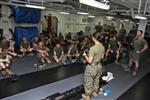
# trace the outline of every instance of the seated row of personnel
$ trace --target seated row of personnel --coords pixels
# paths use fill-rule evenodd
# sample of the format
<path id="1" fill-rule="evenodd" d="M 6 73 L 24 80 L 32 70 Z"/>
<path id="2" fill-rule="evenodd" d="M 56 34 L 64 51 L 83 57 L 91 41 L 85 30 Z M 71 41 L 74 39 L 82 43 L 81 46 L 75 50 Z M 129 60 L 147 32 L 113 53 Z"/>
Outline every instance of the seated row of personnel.
<path id="1" fill-rule="evenodd" d="M 18 78 L 16 74 L 10 69 L 10 65 L 13 57 L 17 56 L 17 55 L 14 50 L 15 50 L 14 47 L 14 42 L 12 41 L 7 41 L 6 38 L 3 38 L 0 44 L 0 70 L 3 76 L 4 75 L 10 76 L 12 81 L 18 80 Z"/>
<path id="2" fill-rule="evenodd" d="M 61 34 L 55 39 L 54 40 L 51 36 L 45 37 L 41 35 L 37 37 L 34 37 L 34 38 L 31 44 L 29 43 L 25 37 L 23 37 L 21 42 L 20 45 L 20 49 L 21 55 L 16 54 L 14 46 L 15 42 L 11 40 L 12 41 L 7 41 L 6 38 L 3 38 L 0 48 L 1 50 L 0 54 L 1 56 L 0 58 L 2 59 L 0 62 L 1 63 L 0 68 L 2 70 L 3 74 L 4 72 L 10 74 L 8 75 L 13 75 L 13 72 L 6 66 L 10 66 L 10 64 L 12 60 L 13 57 L 17 56 L 22 57 L 31 52 L 34 52 L 36 56 L 40 63 L 42 63 L 42 64 L 46 62 L 49 63 L 51 63 L 50 57 L 48 56 L 52 55 L 51 51 L 52 53 L 53 51 L 53 58 L 56 63 L 62 63 L 60 62 L 66 63 L 67 60 L 69 60 L 72 62 L 74 62 L 81 58 L 82 52 L 87 49 L 92 45 L 91 37 L 90 35 L 88 36 L 81 35 L 78 37 L 79 38 L 70 36 L 70 38 L 65 40 Z M 109 52 L 117 54 L 116 55 L 116 62 L 118 62 L 118 60 L 121 48 L 121 42 L 117 40 L 116 36 L 112 35 L 111 36 L 107 35 L 104 35 L 99 33 L 99 35 L 103 38 L 100 40 L 104 40 L 102 42 L 106 50 L 105 56 L 106 60 L 108 55 L 109 55 Z M 68 48 L 67 49 L 65 52 L 64 48 Z M 6 71 L 4 70 L 5 68 L 6 70 Z M 54 42 L 55 44 L 52 43 Z M 8 71 L 9 69 L 9 73 Z M 66 44 L 68 45 L 65 45 Z"/>
<path id="3" fill-rule="evenodd" d="M 12 62 L 13 57 L 19 56 L 17 57 L 22 57 L 31 52 L 34 52 L 36 56 L 39 60 L 42 63 L 46 63 L 44 62 L 51 63 L 49 55 L 50 53 L 50 48 L 46 45 L 45 44 L 43 40 L 38 37 L 35 37 L 32 43 L 32 45 L 30 45 L 30 44 L 25 37 L 23 37 L 21 42 L 20 45 L 20 49 L 21 55 L 16 53 L 15 52 L 15 47 L 14 49 L 15 45 L 14 47 L 15 42 L 11 40 L 9 41 L 6 40 L 6 38 L 3 38 L 1 43 L 0 46 L 0 68 L 2 75 L 8 75 L 13 76 L 15 75 L 10 68 L 11 67 L 9 67 Z M 53 57 L 56 62 L 59 63 L 61 62 L 64 56 L 64 52 L 63 47 L 59 44 L 61 43 L 57 42 L 56 45 L 53 50 Z M 68 52 L 67 56 L 71 58 L 76 55 L 78 55 L 78 52 L 76 47 L 75 49 L 73 44 L 72 44 L 69 50 L 68 51 Z M 48 41 L 47 43 L 49 43 Z"/>
<path id="4" fill-rule="evenodd" d="M 45 63 L 46 60 L 47 63 L 51 63 L 50 59 L 49 58 L 50 53 L 51 55 L 50 51 L 52 51 L 52 50 L 49 49 L 51 49 L 48 44 L 48 47 L 47 44 L 38 37 L 35 37 L 32 43 L 32 46 L 30 46 L 30 45 L 26 39 L 27 38 L 23 37 L 20 47 L 20 52 L 22 52 L 22 56 L 24 56 L 28 53 L 33 51 L 36 55 L 37 58 L 43 63 Z M 63 62 L 62 61 L 62 60 L 64 56 L 64 51 L 63 46 L 58 42 L 60 41 L 56 41 L 56 44 L 53 50 L 53 53 L 53 57 L 56 62 L 57 63 Z M 71 43 L 71 44 L 68 51 L 67 56 L 69 58 L 75 56 L 77 57 L 79 55 L 78 50 L 75 45 L 75 41 L 74 43 Z"/>

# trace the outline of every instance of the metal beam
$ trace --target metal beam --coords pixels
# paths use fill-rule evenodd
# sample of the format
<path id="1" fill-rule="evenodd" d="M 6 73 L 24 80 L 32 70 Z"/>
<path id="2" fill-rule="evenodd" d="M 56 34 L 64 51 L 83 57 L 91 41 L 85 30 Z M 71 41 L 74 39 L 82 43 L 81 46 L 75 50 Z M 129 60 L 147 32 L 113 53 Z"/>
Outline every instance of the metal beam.
<path id="1" fill-rule="evenodd" d="M 117 9 L 119 10 L 112 10 L 109 12 L 118 12 L 122 13 L 120 12 L 124 13 L 129 12 L 133 13 L 133 12 L 131 11 L 135 11 L 134 12 L 135 13 L 138 13 L 138 10 L 133 10 L 134 9 L 128 10 L 125 9 L 121 10 Z M 144 13 L 144 11 L 141 11 L 141 13 Z M 149 14 L 150 14 L 150 13 L 149 12 Z"/>
<path id="2" fill-rule="evenodd" d="M 139 5 L 138 10 L 138 14 L 140 14 L 141 8 L 141 6 L 142 0 L 139 0 Z"/>
<path id="3" fill-rule="evenodd" d="M 137 6 L 136 6 L 131 3 L 127 3 L 130 1 L 122 0 L 112 0 L 110 1 L 116 4 L 121 5 L 130 9 L 133 8 L 133 9 L 137 9 Z"/>
<path id="4" fill-rule="evenodd" d="M 144 15 L 145 15 L 147 8 L 147 7 L 149 0 L 146 0 L 145 8 L 144 11 Z"/>

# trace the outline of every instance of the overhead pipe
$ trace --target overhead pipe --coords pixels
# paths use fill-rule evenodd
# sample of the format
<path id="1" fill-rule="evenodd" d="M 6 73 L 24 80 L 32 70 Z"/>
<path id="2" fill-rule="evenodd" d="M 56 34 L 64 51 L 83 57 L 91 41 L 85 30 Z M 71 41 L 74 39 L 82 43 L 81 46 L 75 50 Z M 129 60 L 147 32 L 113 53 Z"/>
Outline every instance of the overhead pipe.
<path id="1" fill-rule="evenodd" d="M 26 5 L 20 4 L 18 4 L 10 2 L 6 2 L 0 1 L 0 4 L 4 5 L 8 5 L 19 6 L 24 7 Z"/>
<path id="2" fill-rule="evenodd" d="M 25 5 L 26 1 L 15 0 L 11 0 L 8 2 L 17 3 L 24 3 Z"/>
<path id="3" fill-rule="evenodd" d="M 150 0 L 146 0 L 146 2 L 144 12 L 144 16 L 146 14 L 147 6 L 147 5 L 149 1 Z"/>
<path id="4" fill-rule="evenodd" d="M 132 10 L 133 9 L 129 10 L 123 9 L 121 10 L 112 10 L 109 12 L 128 12 Z M 134 10 L 135 13 L 138 13 L 138 10 Z M 144 11 L 139 11 L 142 13 L 144 13 Z"/>
<path id="5" fill-rule="evenodd" d="M 141 6 L 142 0 L 139 0 L 139 5 L 138 10 L 138 14 L 140 14 L 141 8 Z"/>
<path id="6" fill-rule="evenodd" d="M 131 6 L 131 4 L 130 3 L 126 3 L 128 2 L 124 0 L 118 0 L 116 3 L 116 0 L 111 0 L 117 4 L 119 3 L 119 4 L 124 6 L 130 9 L 131 10 L 119 10 L 121 13 L 122 11 L 128 13 L 126 12 L 131 11 L 131 15 L 133 19 L 134 17 L 134 12 L 135 14 L 134 9 L 136 7 Z"/>
<path id="7" fill-rule="evenodd" d="M 136 6 L 134 5 L 131 6 L 131 3 L 127 3 L 130 1 L 127 2 L 126 0 L 112 0 L 110 1 L 116 4 L 124 6 L 130 9 L 132 8 L 136 9 Z"/>
<path id="8" fill-rule="evenodd" d="M 134 9 L 132 7 L 131 10 L 131 15 L 134 20 L 135 14 L 134 13 Z"/>

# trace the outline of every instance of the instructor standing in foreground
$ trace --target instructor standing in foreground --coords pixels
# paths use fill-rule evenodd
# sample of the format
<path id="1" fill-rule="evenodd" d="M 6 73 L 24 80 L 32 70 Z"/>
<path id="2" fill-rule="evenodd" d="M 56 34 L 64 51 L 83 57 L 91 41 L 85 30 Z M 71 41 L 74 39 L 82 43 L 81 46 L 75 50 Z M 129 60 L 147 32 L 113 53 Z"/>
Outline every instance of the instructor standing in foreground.
<path id="1" fill-rule="evenodd" d="M 86 67 L 84 74 L 84 86 L 85 94 L 82 94 L 82 98 L 84 98 L 86 100 L 90 100 L 91 96 L 92 96 L 96 97 L 97 95 L 96 91 L 98 90 L 99 86 L 99 79 L 102 73 L 102 67 L 101 62 L 100 62 L 104 55 L 105 51 L 104 47 L 99 40 L 100 38 L 97 33 L 94 33 L 92 37 L 92 42 L 93 40 L 94 44 L 91 48 L 90 46 L 90 50 L 88 55 L 85 53 L 83 54 L 88 63 L 88 65 Z"/>

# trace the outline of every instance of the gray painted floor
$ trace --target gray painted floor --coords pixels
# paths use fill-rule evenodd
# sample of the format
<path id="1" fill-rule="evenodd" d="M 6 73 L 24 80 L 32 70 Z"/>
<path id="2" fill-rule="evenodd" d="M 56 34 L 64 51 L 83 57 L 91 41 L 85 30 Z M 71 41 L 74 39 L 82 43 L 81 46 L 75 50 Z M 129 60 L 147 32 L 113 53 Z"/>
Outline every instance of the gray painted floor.
<path id="1" fill-rule="evenodd" d="M 92 98 L 92 100 L 115 100 L 122 94 L 132 86 L 139 80 L 147 73 L 150 71 L 149 62 L 148 63 L 149 57 L 145 56 L 143 56 L 137 76 L 133 77 L 131 74 L 131 73 L 123 71 L 123 67 L 119 65 L 113 64 L 112 64 L 105 66 L 106 70 L 112 72 L 114 75 L 115 79 L 110 82 L 108 86 L 104 87 L 107 89 L 111 89 L 111 93 L 107 96 L 99 95 L 95 98 Z M 33 89 L 10 97 L 3 99 L 6 100 L 38 100 L 46 97 L 57 92 L 63 92 L 72 88 L 78 86 L 82 84 L 83 74 L 81 74 L 73 77 L 50 84 Z M 33 67 L 33 65 L 36 61 L 33 57 L 29 57 L 27 58 L 23 58 L 15 61 L 14 65 L 20 63 L 20 67 L 18 64 L 15 68 L 14 66 L 14 70 L 18 73 L 21 74 L 34 71 L 40 70 L 42 69 L 37 69 Z M 45 67 L 46 68 L 44 69 L 53 67 L 52 65 Z M 29 63 L 25 63 L 22 65 L 23 62 L 27 62 Z"/>
<path id="2" fill-rule="evenodd" d="M 37 62 L 37 60 L 35 56 L 31 54 L 28 55 L 22 58 L 14 58 L 12 62 L 11 66 L 10 66 L 13 71 L 14 72 L 19 75 L 20 75 L 33 72 L 37 71 L 44 70 L 51 68 L 57 67 L 61 64 L 56 64 L 54 60 L 51 58 L 51 62 L 53 62 L 51 64 L 47 64 L 45 67 L 41 68 L 34 67 L 34 64 L 38 63 Z M 0 77 L 0 79 L 7 78 L 5 77 Z"/>

